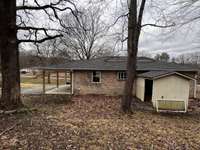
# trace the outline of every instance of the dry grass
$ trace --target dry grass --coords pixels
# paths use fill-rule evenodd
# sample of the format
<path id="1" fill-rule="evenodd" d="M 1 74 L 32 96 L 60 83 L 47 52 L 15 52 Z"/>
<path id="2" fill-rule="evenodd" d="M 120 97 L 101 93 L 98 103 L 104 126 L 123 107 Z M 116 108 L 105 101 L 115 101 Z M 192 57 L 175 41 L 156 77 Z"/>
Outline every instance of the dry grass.
<path id="1" fill-rule="evenodd" d="M 80 97 L 74 97 L 72 102 L 65 104 L 43 103 L 39 100 L 35 101 L 31 100 L 26 100 L 26 103 L 33 108 L 38 108 L 38 111 L 26 114 L 19 114 L 11 116 L 0 116 L 0 133 L 14 124 L 19 122 L 19 124 L 13 129 L 0 136 L 0 149 L 70 149 L 83 149 L 92 150 L 101 149 L 110 150 L 139 149 L 200 149 L 200 117 L 199 113 L 193 113 L 181 115 L 171 114 L 160 114 L 150 111 L 135 110 L 133 115 L 124 115 L 119 110 L 120 98 L 97 96 L 84 96 Z"/>
<path id="2" fill-rule="evenodd" d="M 29 76 L 25 76 L 21 77 L 21 83 L 26 84 L 42 84 L 43 82 L 43 78 L 40 76 L 37 77 L 33 76 L 27 77 Z M 51 83 L 49 84 L 56 84 L 57 81 L 55 77 L 53 78 L 51 78 Z M 62 78 L 63 79 L 59 79 L 59 83 L 62 84 L 66 83 L 64 82 L 66 81 Z M 47 81 L 47 77 L 44 79 L 46 80 L 46 84 L 48 84 Z"/>

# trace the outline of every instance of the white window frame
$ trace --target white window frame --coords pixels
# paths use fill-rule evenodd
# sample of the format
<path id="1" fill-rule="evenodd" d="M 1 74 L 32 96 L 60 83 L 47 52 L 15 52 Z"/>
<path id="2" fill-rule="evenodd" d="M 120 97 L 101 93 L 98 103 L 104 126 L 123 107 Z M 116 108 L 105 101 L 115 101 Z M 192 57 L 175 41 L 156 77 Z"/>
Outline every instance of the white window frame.
<path id="1" fill-rule="evenodd" d="M 121 71 L 117 72 L 117 79 L 121 81 L 125 81 L 127 79 L 127 74 L 126 71 Z M 123 77 L 125 77 L 126 76 L 126 78 Z M 123 78 L 121 78 L 122 76 Z M 125 74 L 126 74 L 126 75 L 125 75 Z"/>
<path id="2" fill-rule="evenodd" d="M 94 83 L 101 83 L 101 71 L 92 71 L 91 76 L 91 82 Z M 94 72 L 99 73 L 99 82 L 94 82 L 93 78 L 94 78 L 93 72 L 94 74 Z"/>

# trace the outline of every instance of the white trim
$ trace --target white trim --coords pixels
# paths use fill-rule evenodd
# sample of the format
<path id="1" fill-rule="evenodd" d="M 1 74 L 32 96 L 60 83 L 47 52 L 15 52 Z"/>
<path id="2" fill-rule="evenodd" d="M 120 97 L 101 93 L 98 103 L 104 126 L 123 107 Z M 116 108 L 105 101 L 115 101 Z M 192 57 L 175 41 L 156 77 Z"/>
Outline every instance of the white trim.
<path id="1" fill-rule="evenodd" d="M 155 84 L 155 81 L 153 80 L 152 90 L 152 94 L 151 101 L 153 104 L 154 92 L 155 94 L 154 90 L 155 86 L 154 88 Z M 145 90 L 145 87 L 144 88 Z"/>
<path id="2" fill-rule="evenodd" d="M 155 99 L 156 105 L 156 111 L 159 112 L 179 112 L 186 113 L 187 111 L 187 105 L 185 100 L 175 99 L 167 99 L 161 100 L 157 99 L 156 101 Z M 164 100 L 169 101 L 180 101 L 184 102 L 185 111 L 184 109 L 184 111 L 180 110 L 181 111 L 171 110 L 163 110 L 158 108 L 158 101 L 166 101 Z"/>
<path id="3" fill-rule="evenodd" d="M 156 112 L 166 112 L 179 113 L 186 113 L 188 111 L 183 110 L 185 111 L 176 111 L 172 110 L 174 111 L 170 110 L 160 110 Z"/>
<path id="4" fill-rule="evenodd" d="M 185 101 L 180 99 L 175 98 L 173 99 L 157 99 L 160 100 L 173 101 Z"/>
<path id="5" fill-rule="evenodd" d="M 158 76 L 152 79 L 158 79 L 163 77 L 168 76 L 175 74 L 187 79 L 192 80 L 197 80 L 186 75 L 176 72 L 170 72 L 172 73 L 168 73 L 163 75 Z"/>

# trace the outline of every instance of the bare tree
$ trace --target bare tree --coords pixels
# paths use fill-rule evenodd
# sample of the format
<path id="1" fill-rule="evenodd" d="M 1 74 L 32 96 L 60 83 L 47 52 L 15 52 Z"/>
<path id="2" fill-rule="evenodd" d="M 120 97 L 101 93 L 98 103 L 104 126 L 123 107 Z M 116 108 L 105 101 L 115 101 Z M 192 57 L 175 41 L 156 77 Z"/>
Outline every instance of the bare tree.
<path id="1" fill-rule="evenodd" d="M 182 64 L 186 64 L 187 60 L 187 59 L 184 54 L 180 54 L 182 55 L 177 56 L 175 60 L 176 62 Z"/>
<path id="2" fill-rule="evenodd" d="M 73 58 L 84 59 L 90 59 L 99 56 L 105 55 L 109 55 L 113 52 L 111 52 L 112 49 L 108 45 L 109 42 L 105 40 L 106 38 L 106 34 L 109 28 L 103 20 L 103 8 L 92 6 L 86 9 L 82 8 L 79 8 L 80 12 L 76 18 L 75 16 L 71 14 L 67 14 L 64 16 L 65 20 L 64 24 L 69 28 L 70 26 L 70 33 L 68 34 L 64 34 L 63 41 L 62 41 L 65 47 L 64 51 L 68 51 L 68 53 L 72 55 Z"/>
<path id="3" fill-rule="evenodd" d="M 26 19 L 32 16 L 32 11 L 44 11 L 49 18 L 49 19 L 54 21 L 57 20 L 62 25 L 62 21 L 60 20 L 58 12 L 63 12 L 61 11 L 69 10 L 73 12 L 72 8 L 67 6 L 66 3 L 68 3 L 74 6 L 72 2 L 68 0 L 59 0 L 54 3 L 52 2 L 48 4 L 42 5 L 36 0 L 34 0 L 34 5 L 30 5 L 26 0 L 22 0 L 21 6 L 16 6 L 16 0 L 0 0 L 0 19 L 2 22 L 0 25 L 0 48 L 1 56 L 2 78 L 2 94 L 0 102 L 0 108 L 7 110 L 10 109 L 15 109 L 22 106 L 22 103 L 20 99 L 20 87 L 19 58 L 19 54 L 18 45 L 23 42 L 41 43 L 48 40 L 63 36 L 60 34 L 56 34 L 52 35 L 47 28 L 41 27 L 30 26 L 25 23 L 23 15 L 22 17 L 20 13 L 24 13 Z M 28 32 L 26 38 L 17 39 L 17 33 L 20 31 L 24 31 Z M 19 22 L 16 27 L 16 17 L 18 18 Z M 50 29 L 52 32 L 56 30 Z"/>
<path id="4" fill-rule="evenodd" d="M 49 40 L 37 46 L 34 46 L 34 45 L 30 47 L 32 49 L 27 50 L 21 47 L 20 48 L 20 68 L 30 67 L 41 66 L 47 66 L 53 64 L 57 64 L 64 63 L 65 61 L 70 59 L 71 58 L 67 55 L 62 55 L 64 54 L 59 52 L 58 47 L 57 49 L 59 43 L 56 43 L 57 40 L 55 39 L 53 40 Z"/>
<path id="5" fill-rule="evenodd" d="M 150 52 L 146 51 L 138 51 L 138 56 L 141 57 L 145 57 L 152 58 L 152 54 Z"/>
<path id="6" fill-rule="evenodd" d="M 191 53 L 187 53 L 179 55 L 176 57 L 176 61 L 177 63 L 186 64 L 200 64 L 200 53 L 198 52 L 195 52 Z"/>
<path id="7" fill-rule="evenodd" d="M 168 62 L 170 59 L 170 57 L 168 53 L 164 52 L 160 54 L 156 54 L 155 58 L 154 56 L 155 60 L 164 62 Z"/>
<path id="8" fill-rule="evenodd" d="M 136 1 L 138 0 L 130 0 L 129 6 L 128 23 L 128 33 L 127 44 L 128 52 L 127 71 L 127 79 L 125 85 L 124 97 L 122 98 L 122 102 L 121 106 L 123 111 L 126 112 L 131 112 L 131 105 L 133 96 L 135 97 L 135 95 L 133 95 L 133 86 L 136 78 L 136 67 L 137 59 L 138 47 L 139 39 L 142 27 L 150 26 L 155 27 L 164 28 L 171 27 L 175 25 L 174 23 L 167 22 L 167 24 L 163 25 L 159 24 L 161 22 L 157 22 L 158 24 L 154 23 L 150 23 L 142 24 L 143 17 L 146 1 L 147 0 Z"/>
<path id="9" fill-rule="evenodd" d="M 4 0 L 0 2 L 0 20 L 2 20 L 2 22 L 0 25 L 0 43 L 1 57 L 2 77 L 2 97 L 0 103 L 1 107 L 12 108 L 10 109 L 21 106 L 20 95 L 20 87 L 19 80 L 20 82 L 19 71 L 19 62 L 18 57 L 19 53 L 16 49 L 18 48 L 17 38 L 16 19 L 15 21 L 16 15 L 16 0 L 12 0 L 8 1 Z"/>
<path id="10" fill-rule="evenodd" d="M 128 40 L 127 44 L 128 50 L 127 72 L 127 79 L 125 85 L 124 97 L 122 100 L 122 110 L 125 112 L 131 112 L 131 105 L 133 89 L 133 86 L 136 75 L 136 64 L 138 48 L 138 44 L 141 28 L 142 19 L 146 0 L 142 0 L 139 10 L 139 16 L 138 13 L 138 7 L 137 0 L 130 0 L 129 12 L 128 21 Z"/>

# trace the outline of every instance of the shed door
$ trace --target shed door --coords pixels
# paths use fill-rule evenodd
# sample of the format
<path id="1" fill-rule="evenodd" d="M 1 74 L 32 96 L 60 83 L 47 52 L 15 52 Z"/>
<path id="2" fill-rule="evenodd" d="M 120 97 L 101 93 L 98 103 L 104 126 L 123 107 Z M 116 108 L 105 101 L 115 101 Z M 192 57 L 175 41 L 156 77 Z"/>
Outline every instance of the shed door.
<path id="1" fill-rule="evenodd" d="M 153 87 L 153 80 L 151 80 L 145 79 L 145 96 L 144 101 L 149 101 L 149 103 L 152 99 Z"/>

